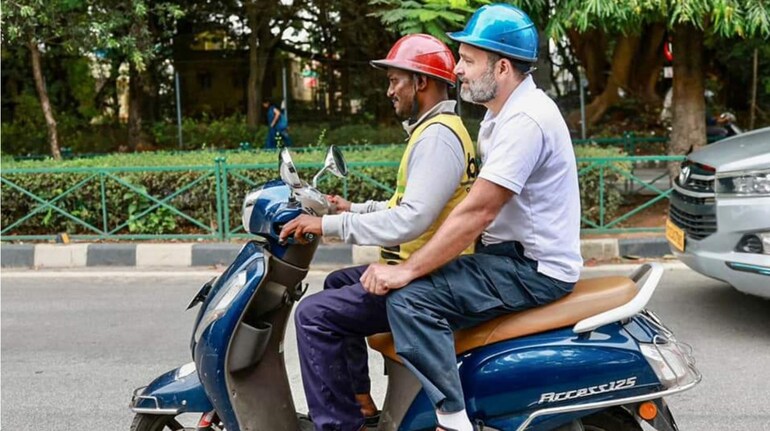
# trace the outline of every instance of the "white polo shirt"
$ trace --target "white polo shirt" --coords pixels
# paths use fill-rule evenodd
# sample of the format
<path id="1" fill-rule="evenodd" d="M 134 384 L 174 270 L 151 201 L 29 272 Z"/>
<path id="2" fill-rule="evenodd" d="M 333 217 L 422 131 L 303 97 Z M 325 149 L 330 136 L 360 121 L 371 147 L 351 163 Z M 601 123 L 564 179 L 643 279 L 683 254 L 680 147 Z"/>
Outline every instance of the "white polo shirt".
<path id="1" fill-rule="evenodd" d="M 514 195 L 503 207 L 495 219 L 482 234 L 483 244 L 493 244 L 508 241 L 519 241 L 524 247 L 526 256 L 538 262 L 538 272 L 565 282 L 574 282 L 578 280 L 582 263 L 580 251 L 580 202 L 575 154 L 567 126 L 557 106 L 544 92 L 537 88 L 529 75 L 514 91 L 496 116 L 488 111 L 479 129 L 478 144 L 482 165 L 479 177 L 513 191 Z"/>

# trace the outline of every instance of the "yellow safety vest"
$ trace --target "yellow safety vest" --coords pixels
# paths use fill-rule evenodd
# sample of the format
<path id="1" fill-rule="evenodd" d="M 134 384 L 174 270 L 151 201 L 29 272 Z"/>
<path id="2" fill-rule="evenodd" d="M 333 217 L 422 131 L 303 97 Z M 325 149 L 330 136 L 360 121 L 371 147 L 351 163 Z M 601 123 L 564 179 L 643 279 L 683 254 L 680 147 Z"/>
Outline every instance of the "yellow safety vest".
<path id="1" fill-rule="evenodd" d="M 400 204 L 407 186 L 407 167 L 410 155 L 423 131 L 432 124 L 439 123 L 449 128 L 458 138 L 462 144 L 465 155 L 466 165 L 460 184 L 437 218 L 431 226 L 416 239 L 393 247 L 380 247 L 380 262 L 391 264 L 397 264 L 408 259 L 410 255 L 427 243 L 456 206 L 467 196 L 474 181 L 478 174 L 478 164 L 473 143 L 459 115 L 445 113 L 436 115 L 426 120 L 415 129 L 412 134 L 402 157 L 398 171 L 396 189 L 394 194 L 388 202 L 388 208 L 392 208 Z M 461 254 L 469 254 L 474 252 L 474 245 L 470 245 Z"/>

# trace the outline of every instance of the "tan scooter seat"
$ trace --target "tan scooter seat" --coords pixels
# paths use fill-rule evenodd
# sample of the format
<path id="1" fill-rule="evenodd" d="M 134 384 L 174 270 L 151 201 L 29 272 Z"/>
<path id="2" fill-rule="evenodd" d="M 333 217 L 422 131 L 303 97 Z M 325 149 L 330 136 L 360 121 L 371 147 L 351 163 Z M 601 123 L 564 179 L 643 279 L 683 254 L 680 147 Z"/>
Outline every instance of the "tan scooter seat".
<path id="1" fill-rule="evenodd" d="M 575 286 L 572 293 L 548 305 L 501 316 L 477 326 L 454 332 L 457 355 L 479 347 L 506 340 L 565 327 L 571 326 L 584 319 L 614 308 L 628 302 L 637 294 L 638 290 L 634 282 L 627 277 L 615 276 L 581 280 Z M 396 361 L 400 361 L 396 354 L 391 333 L 381 333 L 368 337 L 368 342 L 371 348 Z"/>

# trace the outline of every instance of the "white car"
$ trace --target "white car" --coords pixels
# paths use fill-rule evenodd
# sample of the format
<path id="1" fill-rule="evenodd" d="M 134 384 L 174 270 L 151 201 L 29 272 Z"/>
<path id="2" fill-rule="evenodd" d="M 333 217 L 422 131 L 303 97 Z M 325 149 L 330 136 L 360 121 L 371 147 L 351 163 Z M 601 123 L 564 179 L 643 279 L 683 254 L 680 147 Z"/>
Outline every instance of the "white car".
<path id="1" fill-rule="evenodd" d="M 666 230 L 666 236 L 675 255 L 688 266 L 699 273 L 725 282 L 744 293 L 770 298 L 770 128 L 764 128 L 723 140 L 691 153 L 683 164 L 681 173 L 674 181 Z"/>

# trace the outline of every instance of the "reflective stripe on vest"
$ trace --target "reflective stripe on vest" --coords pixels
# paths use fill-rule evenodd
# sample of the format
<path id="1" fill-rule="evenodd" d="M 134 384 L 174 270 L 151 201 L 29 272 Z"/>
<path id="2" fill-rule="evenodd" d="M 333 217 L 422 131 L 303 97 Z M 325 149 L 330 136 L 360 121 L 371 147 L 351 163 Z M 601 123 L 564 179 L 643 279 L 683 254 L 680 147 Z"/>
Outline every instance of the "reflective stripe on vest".
<path id="1" fill-rule="evenodd" d="M 454 208 L 467 196 L 473 182 L 477 177 L 479 168 L 473 143 L 460 117 L 454 114 L 438 114 L 426 120 L 415 129 L 410 138 L 401 160 L 398 171 L 396 189 L 394 194 L 388 202 L 388 208 L 392 208 L 400 204 L 407 186 L 407 168 L 410 155 L 421 135 L 428 126 L 438 124 L 452 131 L 462 145 L 465 156 L 465 168 L 460 184 L 442 210 L 438 217 L 431 226 L 416 239 L 393 247 L 381 247 L 380 262 L 391 264 L 396 264 L 408 259 L 410 255 L 427 243 Z M 474 247 L 472 244 L 461 253 L 468 254 L 473 252 Z"/>

